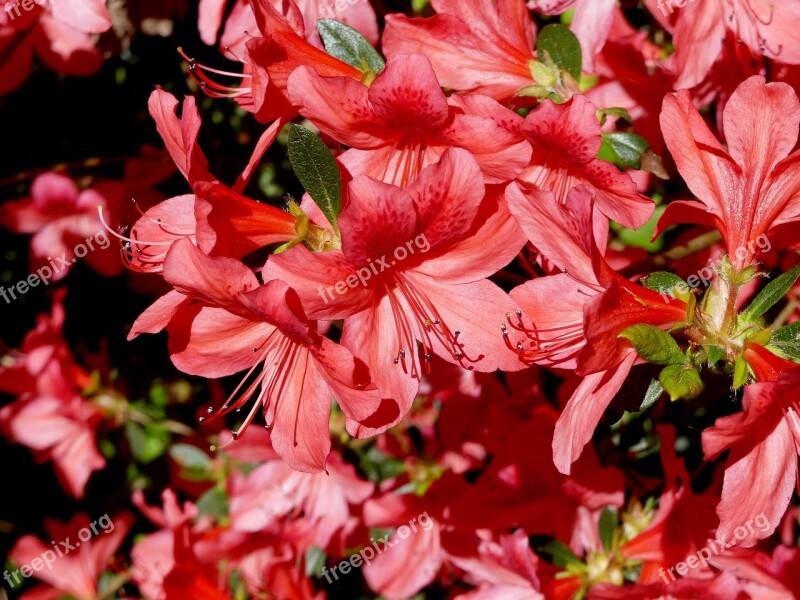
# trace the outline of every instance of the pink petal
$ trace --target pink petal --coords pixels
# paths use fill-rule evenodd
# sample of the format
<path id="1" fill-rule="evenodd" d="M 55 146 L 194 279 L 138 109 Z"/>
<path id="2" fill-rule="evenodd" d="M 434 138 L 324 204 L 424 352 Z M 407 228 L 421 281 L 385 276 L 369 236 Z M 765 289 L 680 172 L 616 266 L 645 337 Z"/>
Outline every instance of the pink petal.
<path id="1" fill-rule="evenodd" d="M 553 456 L 555 465 L 560 472 L 569 475 L 572 465 L 580 456 L 584 447 L 590 440 L 605 410 L 624 383 L 637 357 L 636 353 L 631 350 L 616 369 L 591 374 L 584 377 L 568 402 L 556 424 L 553 440 Z"/>

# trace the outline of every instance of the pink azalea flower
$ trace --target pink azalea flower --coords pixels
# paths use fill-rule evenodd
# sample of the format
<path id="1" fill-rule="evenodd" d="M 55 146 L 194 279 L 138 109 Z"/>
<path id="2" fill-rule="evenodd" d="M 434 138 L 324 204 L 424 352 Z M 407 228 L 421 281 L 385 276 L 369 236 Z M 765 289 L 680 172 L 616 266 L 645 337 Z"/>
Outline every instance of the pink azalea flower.
<path id="1" fill-rule="evenodd" d="M 116 212 L 122 191 L 122 187 L 112 183 L 101 183 L 93 189 L 80 191 L 70 178 L 55 173 L 47 173 L 36 178 L 32 184 L 30 197 L 6 203 L 0 209 L 0 224 L 18 233 L 33 234 L 31 241 L 31 270 L 46 274 L 45 267 L 52 273 L 51 281 L 59 281 L 67 275 L 75 263 L 80 259 L 102 275 L 110 277 L 119 274 L 121 267 L 116 250 L 109 245 L 102 222 L 98 216 L 98 206 L 104 207 L 107 211 Z M 81 244 L 86 251 L 84 257 L 76 256 L 75 249 Z"/>
<path id="2" fill-rule="evenodd" d="M 726 0 L 718 2 L 689 1 L 683 8 L 668 0 L 648 0 L 646 4 L 650 10 L 673 34 L 673 42 L 676 49 L 674 60 L 677 77 L 675 88 L 692 88 L 704 80 L 722 53 L 727 36 L 739 43 L 749 57 L 767 57 L 781 63 L 800 64 L 800 46 L 797 42 L 796 31 L 800 23 L 800 6 L 793 2 L 778 3 L 765 0 Z"/>
<path id="3" fill-rule="evenodd" d="M 471 151 L 483 171 L 487 183 L 503 183 L 514 178 L 525 167 L 530 152 L 523 140 L 502 128 L 494 119 L 454 107 L 442 91 L 429 60 L 422 55 L 401 55 L 389 60 L 384 70 L 369 87 L 349 77 L 322 77 L 310 67 L 300 67 L 289 78 L 288 87 L 289 97 L 301 113 L 334 139 L 352 148 L 338 158 L 354 177 L 363 174 L 401 187 L 414 180 L 422 169 L 437 161 L 447 147 L 461 147 Z M 495 110 L 509 112 L 500 105 Z"/>
<path id="4" fill-rule="evenodd" d="M 423 170 L 405 190 L 364 176 L 356 177 L 349 185 L 349 201 L 339 217 L 343 250 L 312 254 L 301 246 L 271 257 L 264 269 L 265 277 L 281 278 L 297 289 L 310 316 L 327 319 L 346 318 L 341 342 L 370 367 L 371 374 L 384 396 L 397 403 L 384 417 L 394 425 L 407 413 L 432 353 L 452 363 L 480 371 L 519 370 L 523 365 L 497 334 L 500 326 L 518 308 L 501 289 L 486 279 L 508 263 L 522 246 L 522 235 L 506 211 L 501 198 L 484 197 L 483 175 L 472 156 L 463 149 L 449 148 L 439 162 Z M 358 280 L 358 273 L 373 273 L 364 277 L 365 286 L 352 286 L 343 294 L 335 289 L 336 282 Z M 504 241 L 491 252 L 485 252 L 486 246 L 500 240 Z M 424 347 L 421 357 L 416 350 L 418 340 Z M 403 249 L 406 258 L 401 261 L 396 249 Z"/>
<path id="5" fill-rule="evenodd" d="M 120 513 L 110 518 L 108 526 L 104 528 L 96 521 L 91 524 L 86 514 L 76 514 L 67 524 L 47 520 L 44 528 L 63 554 L 52 561 L 52 567 L 33 571 L 33 576 L 45 583 L 35 589 L 30 593 L 39 597 L 55 598 L 65 595 L 71 596 L 79 600 L 88 600 L 98 597 L 98 581 L 101 575 L 108 567 L 110 561 L 126 536 L 132 524 L 132 516 L 126 513 Z M 9 555 L 19 565 L 28 564 L 48 553 L 56 554 L 53 546 L 48 542 L 44 542 L 32 535 L 26 535 L 19 539 Z M 78 532 L 84 529 L 94 534 L 88 541 L 78 541 Z"/>
<path id="6" fill-rule="evenodd" d="M 76 364 L 62 336 L 64 312 L 61 302 L 64 294 L 55 294 L 52 315 L 40 315 L 36 328 L 27 335 L 20 353 L 10 354 L 11 364 L 0 368 L 0 390 L 20 396 L 16 401 L 0 408 L 0 428 L 9 439 L 30 448 L 39 462 L 53 462 L 57 478 L 66 491 L 76 498 L 83 498 L 87 481 L 93 472 L 105 467 L 105 461 L 97 449 L 95 439 L 96 431 L 102 420 L 102 413 L 78 394 L 90 381 L 89 374 Z"/>
<path id="7" fill-rule="evenodd" d="M 593 189 L 597 208 L 606 216 L 628 227 L 637 228 L 646 222 L 652 214 L 654 206 L 651 200 L 639 194 L 631 177 L 609 162 L 595 158 L 601 146 L 601 127 L 596 115 L 596 108 L 583 95 L 576 95 L 564 104 L 557 104 L 549 100 L 544 100 L 541 105 L 527 116 L 522 127 L 522 133 L 534 149 L 530 166 L 520 175 L 519 179 L 540 189 L 554 192 L 557 201 L 563 205 L 569 191 L 577 185 L 587 185 Z"/>
<path id="8" fill-rule="evenodd" d="M 283 535 L 303 550 L 315 546 L 325 549 L 333 540 L 335 535 L 346 533 L 356 519 L 352 515 L 355 509 L 373 494 L 374 485 L 358 477 L 353 466 L 344 462 L 339 455 L 334 453 L 326 465 L 327 473 L 303 473 L 292 469 L 280 461 L 271 461 L 261 465 L 245 477 L 232 482 L 230 504 L 231 526 L 238 531 L 257 532 L 268 529 L 290 516 L 292 521 L 286 523 Z"/>
<path id="9" fill-rule="evenodd" d="M 765 235 L 771 242 L 769 247 L 790 245 L 796 240 L 800 218 L 800 152 L 792 152 L 797 143 L 800 123 L 800 101 L 792 88 L 782 83 L 766 83 L 763 77 L 753 76 L 741 84 L 726 105 L 723 118 L 727 149 L 719 142 L 691 102 L 688 92 L 684 91 L 665 97 L 661 125 L 667 145 L 690 190 L 702 202 L 686 201 L 672 202 L 659 224 L 660 231 L 675 223 L 689 222 L 717 228 L 724 236 L 729 259 L 738 270 L 750 265 L 767 246 L 758 239 Z"/>
<path id="10" fill-rule="evenodd" d="M 323 471 L 330 448 L 328 429 L 331 397 L 335 397 L 351 421 L 350 428 L 379 410 L 380 398 L 361 364 L 343 347 L 320 335 L 316 323 L 305 316 L 296 293 L 281 281 L 270 281 L 260 287 L 253 272 L 239 261 L 228 258 L 209 258 L 186 238 L 174 243 L 167 256 L 164 269 L 165 280 L 176 288 L 158 300 L 138 318 L 131 331 L 129 340 L 143 332 L 154 333 L 166 327 L 170 337 L 170 352 L 173 363 L 184 372 L 207 377 L 222 377 L 248 369 L 247 375 L 216 416 L 225 414 L 243 406 L 258 389 L 256 401 L 236 435 L 242 432 L 261 409 L 270 428 L 273 447 L 292 468 L 312 472 Z"/>
<path id="11" fill-rule="evenodd" d="M 105 32 L 112 26 L 104 0 L 64 0 L 60 2 L 32 3 L 9 2 L 0 15 L 0 94 L 5 94 L 19 87 L 27 79 L 33 68 L 34 56 L 38 57 L 47 67 L 57 72 L 69 75 L 87 76 L 96 72 L 102 64 L 103 56 L 96 46 L 94 34 Z"/>

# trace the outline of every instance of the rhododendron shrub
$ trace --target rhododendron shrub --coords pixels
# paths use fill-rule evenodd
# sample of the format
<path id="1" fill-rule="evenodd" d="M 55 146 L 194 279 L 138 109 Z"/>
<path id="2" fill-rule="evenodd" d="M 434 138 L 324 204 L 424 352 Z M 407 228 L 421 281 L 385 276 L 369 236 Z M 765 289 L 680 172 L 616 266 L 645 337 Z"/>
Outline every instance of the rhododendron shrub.
<path id="1" fill-rule="evenodd" d="M 639 5 L 598 0 L 216 0 L 128 3 L 25 0 L 0 12 L 0 105 L 15 148 L 0 176 L 4 266 L 0 272 L 0 428 L 5 468 L 0 520 L 4 597 L 178 600 L 371 598 L 580 599 L 632 598 L 789 599 L 800 596 L 800 287 L 800 22 L 797 2 L 647 0 Z"/>

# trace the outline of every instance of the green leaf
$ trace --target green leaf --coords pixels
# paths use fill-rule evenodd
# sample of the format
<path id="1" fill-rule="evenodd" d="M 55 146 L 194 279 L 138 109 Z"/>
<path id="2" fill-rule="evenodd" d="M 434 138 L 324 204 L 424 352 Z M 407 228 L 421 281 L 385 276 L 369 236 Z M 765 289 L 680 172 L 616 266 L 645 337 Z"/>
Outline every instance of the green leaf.
<path id="1" fill-rule="evenodd" d="M 377 483 L 400 475 L 406 471 L 405 463 L 395 458 L 382 453 L 377 447 L 373 445 L 365 452 L 360 457 L 360 468 L 367 476 L 369 480 Z"/>
<path id="2" fill-rule="evenodd" d="M 641 323 L 627 328 L 617 336 L 630 340 L 640 357 L 649 362 L 662 365 L 676 365 L 685 363 L 685 356 L 675 340 L 667 333 L 658 328 L 648 324 Z"/>
<path id="3" fill-rule="evenodd" d="M 725 357 L 726 353 L 725 349 L 715 345 L 708 345 L 704 346 L 707 356 L 707 361 L 708 365 L 713 366 Z"/>
<path id="4" fill-rule="evenodd" d="M 337 221 L 341 210 L 341 175 L 335 160 L 329 150 L 318 136 L 307 129 L 293 124 L 289 133 L 288 155 L 293 169 L 303 186 L 334 228 L 338 231 Z"/>
<path id="5" fill-rule="evenodd" d="M 609 506 L 605 508 L 601 514 L 599 521 L 599 534 L 604 549 L 608 552 L 611 551 L 613 539 L 618 523 L 618 518 L 616 510 Z"/>
<path id="6" fill-rule="evenodd" d="M 620 119 L 622 119 L 632 124 L 633 120 L 627 109 L 619 107 L 611 107 L 607 108 L 597 109 L 600 114 L 601 122 L 603 124 L 608 116 L 615 116 Z"/>
<path id="7" fill-rule="evenodd" d="M 170 435 L 163 425 L 156 423 L 149 423 L 143 426 L 128 420 L 125 424 L 125 434 L 130 446 L 133 455 L 136 460 L 144 464 L 148 464 L 165 453 L 170 441 Z"/>
<path id="8" fill-rule="evenodd" d="M 381 73 L 385 66 L 385 61 L 361 33 L 349 26 L 334 19 L 320 19 L 317 24 L 319 33 L 327 52 L 332 56 L 354 67 L 363 73 L 371 72 L 376 75 Z"/>
<path id="9" fill-rule="evenodd" d="M 788 359 L 795 361 L 800 361 L 800 321 L 788 325 L 780 328 L 774 331 L 769 345 L 777 350 Z"/>
<path id="10" fill-rule="evenodd" d="M 736 360 L 734 367 L 733 388 L 738 389 L 745 385 L 748 380 L 748 366 L 745 360 L 741 355 Z"/>
<path id="11" fill-rule="evenodd" d="M 682 299 L 682 296 L 687 294 L 691 291 L 688 285 L 681 277 L 673 273 L 664 271 L 659 271 L 648 274 L 641 279 L 642 284 L 649 289 L 664 295 Z"/>
<path id="12" fill-rule="evenodd" d="M 537 41 L 537 59 L 544 62 L 543 53 L 547 53 L 554 64 L 571 75 L 576 81 L 580 79 L 582 60 L 581 48 L 578 39 L 566 26 L 559 24 L 551 24 L 546 26 L 540 31 Z"/>
<path id="13" fill-rule="evenodd" d="M 197 508 L 200 515 L 209 515 L 218 521 L 228 516 L 229 512 L 228 500 L 225 489 L 219 486 L 214 486 L 199 497 L 196 503 Z"/>
<path id="14" fill-rule="evenodd" d="M 306 552 L 305 556 L 306 568 L 306 577 L 319 577 L 326 563 L 327 557 L 325 550 L 317 546 L 311 546 Z"/>
<path id="15" fill-rule="evenodd" d="M 188 444 L 176 444 L 169 448 L 169 455 L 181 468 L 181 475 L 185 478 L 191 481 L 206 481 L 214 479 L 211 473 L 213 465 L 213 460 L 204 452 L 195 446 Z"/>
<path id="16" fill-rule="evenodd" d="M 683 399 L 690 399 L 696 397 L 703 391 L 704 387 L 702 380 L 699 374 L 695 369 L 676 364 L 665 367 L 661 372 L 659 376 L 659 380 L 665 391 L 669 394 L 672 401 Z"/>
<path id="17" fill-rule="evenodd" d="M 621 228 L 618 233 L 619 239 L 627 246 L 639 247 L 651 253 L 659 252 L 664 247 L 664 239 L 662 235 L 651 241 L 654 232 L 658 222 L 668 207 L 663 205 L 656 207 L 652 216 L 646 223 L 637 229 Z"/>
<path id="18" fill-rule="evenodd" d="M 762 316 L 774 305 L 783 298 L 792 287 L 800 276 L 800 265 L 797 265 L 789 271 L 781 275 L 768 284 L 741 314 L 740 319 L 745 322 L 754 322 Z"/>
<path id="19" fill-rule="evenodd" d="M 630 168 L 639 169 L 642 156 L 645 151 L 649 149 L 649 144 L 643 137 L 629 132 L 610 132 L 602 134 L 602 144 L 599 152 L 597 158 L 611 162 L 623 168 Z"/>
<path id="20" fill-rule="evenodd" d="M 554 539 L 538 549 L 540 552 L 549 556 L 552 564 L 565 569 L 569 564 L 582 564 L 579 558 L 567 546 L 557 539 Z"/>
<path id="21" fill-rule="evenodd" d="M 649 409 L 661 397 L 664 392 L 664 390 L 660 382 L 656 379 L 652 379 L 644 398 L 639 411 L 643 411 Z"/>

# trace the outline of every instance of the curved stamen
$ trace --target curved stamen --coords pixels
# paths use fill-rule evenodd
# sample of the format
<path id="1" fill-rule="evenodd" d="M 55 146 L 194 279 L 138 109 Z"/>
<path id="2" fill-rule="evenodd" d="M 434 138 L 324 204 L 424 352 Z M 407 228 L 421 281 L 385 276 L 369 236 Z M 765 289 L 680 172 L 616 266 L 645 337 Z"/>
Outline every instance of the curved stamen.
<path id="1" fill-rule="evenodd" d="M 387 295 L 392 310 L 399 342 L 398 351 L 394 361 L 396 365 L 401 363 L 405 373 L 419 379 L 422 368 L 416 342 L 421 343 L 425 372 L 429 372 L 431 355 L 436 341 L 461 367 L 472 371 L 475 367 L 471 363 L 476 363 L 485 358 L 483 354 L 473 357 L 468 355 L 461 337 L 461 330 L 452 329 L 433 302 L 402 273 L 397 273 L 386 283 Z"/>
<path id="2" fill-rule="evenodd" d="M 226 71 L 217 69 L 200 64 L 194 59 L 190 57 L 184 52 L 182 48 L 178 48 L 179 53 L 189 64 L 189 71 L 192 77 L 200 86 L 206 95 L 215 98 L 234 98 L 242 100 L 243 104 L 252 104 L 252 87 L 236 87 L 224 85 L 216 81 L 208 75 L 209 73 L 226 77 L 230 77 L 242 80 L 252 80 L 251 74 Z"/>

